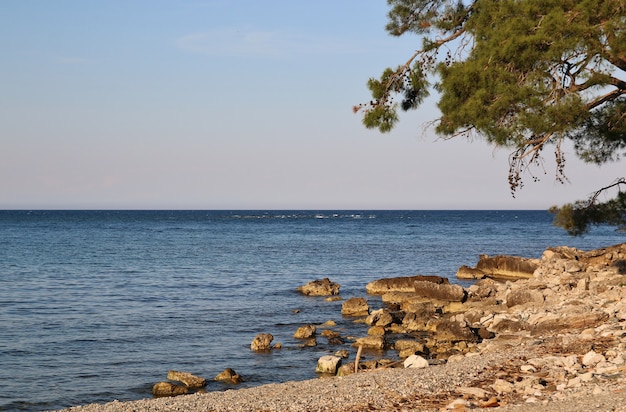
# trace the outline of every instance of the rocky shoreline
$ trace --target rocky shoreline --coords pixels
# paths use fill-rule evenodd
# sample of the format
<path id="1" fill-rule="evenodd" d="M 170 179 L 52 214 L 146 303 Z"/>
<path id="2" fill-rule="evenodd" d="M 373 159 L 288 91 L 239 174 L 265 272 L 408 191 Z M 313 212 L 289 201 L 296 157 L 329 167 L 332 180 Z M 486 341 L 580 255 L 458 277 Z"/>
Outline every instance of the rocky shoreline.
<path id="1" fill-rule="evenodd" d="M 378 310 L 363 309 L 361 298 L 348 299 L 343 304 L 342 313 L 368 325 L 368 337 L 347 338 L 353 346 L 374 350 L 396 350 L 400 359 L 419 358 L 425 362 L 408 363 L 419 367 L 402 368 L 404 363 L 375 358 L 359 364 L 358 358 L 342 365 L 345 360 L 338 352 L 337 376 L 300 382 L 291 382 L 238 390 L 76 407 L 66 410 L 86 412 L 107 411 L 227 411 L 420 410 L 425 411 L 478 409 L 556 411 L 625 410 L 626 354 L 626 243 L 593 251 L 583 251 L 565 247 L 547 249 L 540 260 L 511 257 L 481 257 L 476 268 L 460 267 L 458 276 L 479 279 L 467 289 L 435 277 L 382 279 L 366 286 L 367 293 L 380 295 L 384 306 Z M 339 288 L 329 282 L 333 296 Z"/>

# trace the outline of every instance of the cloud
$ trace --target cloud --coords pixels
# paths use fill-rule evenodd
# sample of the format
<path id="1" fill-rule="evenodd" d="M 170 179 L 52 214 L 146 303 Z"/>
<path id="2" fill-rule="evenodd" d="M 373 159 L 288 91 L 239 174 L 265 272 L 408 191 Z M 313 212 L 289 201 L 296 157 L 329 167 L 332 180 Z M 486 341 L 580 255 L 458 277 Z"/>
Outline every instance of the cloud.
<path id="1" fill-rule="evenodd" d="M 226 27 L 185 35 L 176 40 L 177 46 L 184 50 L 195 53 L 219 56 L 258 57 L 283 57 L 296 54 L 343 53 L 350 51 L 354 52 L 345 41 L 334 39 L 315 37 L 308 37 L 284 31 L 266 31 L 247 28 Z"/>

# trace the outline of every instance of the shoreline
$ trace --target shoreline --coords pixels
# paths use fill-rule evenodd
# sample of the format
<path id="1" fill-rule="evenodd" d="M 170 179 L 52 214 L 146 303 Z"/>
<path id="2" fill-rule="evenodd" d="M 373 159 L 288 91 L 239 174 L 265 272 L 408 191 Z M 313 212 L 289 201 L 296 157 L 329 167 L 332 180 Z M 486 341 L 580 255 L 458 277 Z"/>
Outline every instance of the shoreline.
<path id="1" fill-rule="evenodd" d="M 359 412 L 375 410 L 382 411 L 437 411 L 453 409 L 454 402 L 465 402 L 465 406 L 455 410 L 483 409 L 490 399 L 478 400 L 471 397 L 469 388 L 489 389 L 489 383 L 505 372 L 521 368 L 527 360 L 545 351 L 545 346 L 529 344 L 518 347 L 511 345 L 498 345 L 498 350 L 465 357 L 458 361 L 421 369 L 378 369 L 340 377 L 332 377 L 263 385 L 257 387 L 206 393 L 199 393 L 168 398 L 156 398 L 124 402 L 114 401 L 104 404 L 91 404 L 62 409 L 67 412 L 187 411 L 191 412 L 210 411 L 234 412 L 239 411 L 332 411 L 336 410 Z M 556 391 L 541 399 L 535 399 L 519 393 L 501 394 L 496 403 L 488 410 L 501 411 L 570 412 L 596 410 L 626 411 L 626 395 L 625 378 L 623 369 L 619 375 Z"/>
<path id="2" fill-rule="evenodd" d="M 135 401 L 78 406 L 62 410 L 68 412 L 175 411 L 355 411 L 425 411 L 489 409 L 501 411 L 571 412 L 602 411 L 626 411 L 626 243 L 607 248 L 586 252 L 564 247 L 547 249 L 531 277 L 499 284 L 490 279 L 481 280 L 467 289 L 466 300 L 441 303 L 445 309 L 438 315 L 422 315 L 417 320 L 445 327 L 441 331 L 457 353 L 448 357 L 444 363 L 413 369 L 378 368 L 342 376 L 264 385 L 258 387 Z M 424 281 L 415 281 L 414 293 L 387 293 L 387 299 L 407 299 L 405 308 L 411 307 Z M 489 331 L 489 337 L 468 345 L 462 332 L 468 329 Z M 445 286 L 428 286 L 425 291 L 451 289 Z M 451 327 L 456 325 L 460 332 L 450 339 Z M 395 285 L 406 288 L 406 277 Z M 411 322 L 416 323 L 416 313 L 412 312 Z M 459 353 L 461 346 L 468 350 Z"/>

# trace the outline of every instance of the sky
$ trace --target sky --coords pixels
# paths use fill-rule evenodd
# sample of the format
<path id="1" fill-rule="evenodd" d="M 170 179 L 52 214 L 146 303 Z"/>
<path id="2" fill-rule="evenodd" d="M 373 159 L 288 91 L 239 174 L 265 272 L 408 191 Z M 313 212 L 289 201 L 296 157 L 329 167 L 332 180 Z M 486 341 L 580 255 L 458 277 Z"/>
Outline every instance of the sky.
<path id="1" fill-rule="evenodd" d="M 551 152 L 546 152 L 545 170 L 535 170 L 539 184 L 527 175 L 525 187 L 512 197 L 508 187 L 508 151 L 491 147 L 480 140 L 440 140 L 426 124 L 438 117 L 434 96 L 417 111 L 402 114 L 400 125 L 389 134 L 365 129 L 352 107 L 369 99 L 366 83 L 369 77 L 378 77 L 385 68 L 403 63 L 421 44 L 417 36 L 390 37 L 384 29 L 388 9 L 385 0 L 263 0 L 118 0 L 96 1 L 68 0 L 1 0 L 0 9 L 0 209 L 540 209 L 581 199 L 624 174 L 624 161 L 600 167 L 582 164 L 566 146 L 568 184 L 556 183 Z"/>

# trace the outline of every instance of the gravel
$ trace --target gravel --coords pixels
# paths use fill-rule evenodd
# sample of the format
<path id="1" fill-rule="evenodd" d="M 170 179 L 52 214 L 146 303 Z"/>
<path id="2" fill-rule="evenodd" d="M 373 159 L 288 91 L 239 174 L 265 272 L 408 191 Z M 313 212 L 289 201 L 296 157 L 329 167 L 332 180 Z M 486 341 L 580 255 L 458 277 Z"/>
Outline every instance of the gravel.
<path id="1" fill-rule="evenodd" d="M 453 408 L 452 402 L 463 398 L 458 389 L 465 387 L 482 387 L 487 390 L 494 379 L 523 364 L 524 360 L 535 355 L 537 348 L 510 348 L 506 350 L 466 357 L 460 361 L 421 369 L 381 369 L 340 377 L 322 378 L 304 381 L 264 385 L 258 387 L 221 392 L 201 393 L 170 398 L 147 399 L 129 402 L 114 401 L 106 404 L 94 404 L 74 407 L 64 410 L 74 412 L 188 411 L 338 411 L 439 411 Z M 499 411 L 535 411 L 539 412 L 560 411 L 574 412 L 581 411 L 626 411 L 626 396 L 623 385 L 623 379 L 611 379 L 599 384 L 595 382 L 572 391 L 560 391 L 542 399 L 526 398 L 514 394 L 497 396 L 497 401 L 490 410 Z M 485 407 L 487 400 L 472 400 L 465 398 L 465 406 L 455 410 L 466 410 Z"/>

